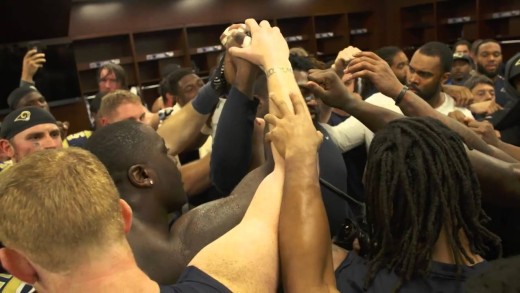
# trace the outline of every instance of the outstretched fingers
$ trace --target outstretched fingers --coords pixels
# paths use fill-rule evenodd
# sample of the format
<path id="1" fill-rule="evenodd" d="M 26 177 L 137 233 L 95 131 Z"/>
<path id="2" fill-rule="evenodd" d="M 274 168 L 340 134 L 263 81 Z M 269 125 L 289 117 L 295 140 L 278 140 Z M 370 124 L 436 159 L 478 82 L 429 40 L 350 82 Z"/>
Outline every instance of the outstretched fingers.
<path id="1" fill-rule="evenodd" d="M 310 115 L 308 111 L 308 109 L 305 103 L 304 104 L 304 100 L 301 95 L 301 94 L 294 93 L 290 93 L 290 99 L 293 105 L 295 115 L 296 114 L 297 115 L 301 113 L 307 113 L 310 118 Z"/>

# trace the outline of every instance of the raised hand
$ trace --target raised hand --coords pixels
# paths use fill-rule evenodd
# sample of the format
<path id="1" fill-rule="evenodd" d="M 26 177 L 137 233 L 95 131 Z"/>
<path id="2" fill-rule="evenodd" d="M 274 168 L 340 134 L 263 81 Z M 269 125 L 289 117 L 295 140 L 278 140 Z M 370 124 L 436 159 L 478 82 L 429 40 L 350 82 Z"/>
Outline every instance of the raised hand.
<path id="1" fill-rule="evenodd" d="M 500 140 L 498 135 L 493 126 L 490 122 L 486 121 L 477 121 L 473 120 L 468 123 L 468 127 L 472 130 L 478 135 L 487 143 L 496 147 L 498 147 Z"/>
<path id="2" fill-rule="evenodd" d="M 472 119 L 468 117 L 466 117 L 466 115 L 459 110 L 455 110 L 451 112 L 447 114 L 447 116 L 456 120 L 459 122 L 467 125 Z"/>
<path id="3" fill-rule="evenodd" d="M 339 52 L 335 60 L 334 66 L 333 70 L 334 69 L 338 71 L 344 71 L 349 63 L 354 57 L 354 55 L 361 52 L 361 50 L 356 47 L 350 46 L 346 48 L 345 48 Z"/>
<path id="4" fill-rule="evenodd" d="M 268 21 L 263 20 L 259 24 L 253 19 L 247 19 L 245 23 L 249 31 L 250 31 L 252 40 L 250 46 L 241 48 L 237 47 L 230 48 L 229 53 L 234 56 L 242 58 L 247 60 L 266 69 L 288 62 L 289 50 L 287 43 L 280 31 L 278 27 L 271 27 Z"/>
<path id="5" fill-rule="evenodd" d="M 223 60 L 223 74 L 228 84 L 231 84 L 241 92 L 246 95 L 252 98 L 254 82 L 259 74 L 262 72 L 258 66 L 245 59 L 233 56 L 229 53 L 229 49 L 236 47 L 241 48 L 249 46 L 251 42 L 251 37 L 248 36 L 247 29 L 245 24 L 233 24 L 227 28 L 221 36 L 221 41 L 228 51 Z"/>
<path id="6" fill-rule="evenodd" d="M 246 47 L 250 45 L 251 41 L 251 37 L 247 35 L 247 28 L 245 24 L 232 24 L 222 33 L 220 38 L 222 45 L 226 47 L 226 51 L 233 47 Z M 241 61 L 239 59 L 243 60 L 243 62 L 248 62 L 243 59 L 235 57 L 231 57 L 229 53 L 225 55 L 223 62 L 224 62 L 223 73 L 228 84 L 233 84 L 237 73 L 237 63 Z"/>
<path id="7" fill-rule="evenodd" d="M 463 86 L 451 85 L 443 85 L 442 87 L 443 91 L 454 98 L 456 105 L 457 106 L 462 107 L 466 107 L 472 104 L 474 100 L 474 96 L 473 95 L 469 89 Z"/>
<path id="8" fill-rule="evenodd" d="M 276 97 L 272 95 L 270 97 L 271 102 L 279 109 L 278 117 L 272 114 L 265 115 L 265 121 L 273 126 L 270 131 L 266 134 L 266 139 L 272 142 L 279 153 L 284 159 L 296 155 L 296 156 L 315 155 L 323 139 L 323 135 L 315 129 L 308 109 L 304 101 L 299 94 L 291 94 L 290 99 L 294 108 L 294 114 L 289 108 L 282 98 Z"/>
<path id="9" fill-rule="evenodd" d="M 25 55 L 23 61 L 22 70 L 22 74 L 21 79 L 28 82 L 33 82 L 33 76 L 35 75 L 39 68 L 43 67 L 46 61 L 44 53 L 40 53 L 35 49 L 30 49 Z"/>
<path id="10" fill-rule="evenodd" d="M 309 71 L 307 88 L 312 91 L 315 97 L 319 98 L 326 104 L 333 107 L 345 110 L 347 103 L 348 105 L 349 100 L 353 98 L 349 92 L 335 72 L 331 70 L 319 70 L 313 69 Z"/>
<path id="11" fill-rule="evenodd" d="M 387 63 L 373 52 L 360 52 L 362 53 L 355 54 L 348 67 L 344 72 L 350 75 L 347 79 L 352 79 L 360 77 L 369 79 L 380 92 L 389 97 L 396 98 L 404 86 L 401 83 L 397 78 Z"/>
<path id="12" fill-rule="evenodd" d="M 490 115 L 494 113 L 499 110 L 503 109 L 500 105 L 495 102 L 495 99 L 487 101 L 474 103 L 472 104 L 468 107 L 473 113 Z"/>

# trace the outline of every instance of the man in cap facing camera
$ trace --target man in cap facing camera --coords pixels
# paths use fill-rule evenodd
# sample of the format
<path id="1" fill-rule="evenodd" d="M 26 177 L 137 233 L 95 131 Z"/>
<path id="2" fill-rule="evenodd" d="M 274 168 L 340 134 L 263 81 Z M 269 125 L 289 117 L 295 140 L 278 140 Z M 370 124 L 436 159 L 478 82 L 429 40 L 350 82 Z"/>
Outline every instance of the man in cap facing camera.
<path id="1" fill-rule="evenodd" d="M 39 92 L 35 86 L 26 83 L 12 91 L 9 95 L 7 100 L 10 110 L 15 110 L 20 108 L 29 107 L 38 107 L 43 109 L 48 112 L 50 112 L 50 108 L 44 96 Z M 57 121 L 57 124 L 60 129 L 62 138 L 64 138 L 67 136 L 69 125 L 68 121 L 60 122 L 62 121 Z"/>
<path id="2" fill-rule="evenodd" d="M 24 107 L 33 106 L 42 108 L 49 111 L 49 107 L 45 99 L 42 95 L 36 88 L 37 87 L 25 85 L 15 89 L 9 95 L 7 100 L 9 108 L 13 110 Z"/>
<path id="3" fill-rule="evenodd" d="M 450 80 L 447 84 L 458 85 L 463 86 L 470 76 L 473 65 L 471 58 L 467 55 L 460 53 L 453 53 L 453 62 L 451 72 L 451 76 Z"/>
<path id="4" fill-rule="evenodd" d="M 26 107 L 15 110 L 6 116 L 2 124 L 0 131 L 0 150 L 15 163 L 18 162 L 26 156 L 36 151 L 43 149 L 48 149 L 61 148 L 62 141 L 56 119 L 49 112 L 37 107 Z"/>

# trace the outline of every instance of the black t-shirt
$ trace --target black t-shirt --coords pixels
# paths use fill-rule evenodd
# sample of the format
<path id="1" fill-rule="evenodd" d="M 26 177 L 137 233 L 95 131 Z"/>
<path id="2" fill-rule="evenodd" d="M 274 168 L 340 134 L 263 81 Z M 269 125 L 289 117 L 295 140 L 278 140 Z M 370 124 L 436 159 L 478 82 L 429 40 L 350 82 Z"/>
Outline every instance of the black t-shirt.
<path id="1" fill-rule="evenodd" d="M 320 173 L 320 188 L 325 209 L 327 214 L 331 235 L 334 236 L 339 232 L 346 218 L 355 219 L 354 215 L 351 209 L 349 202 L 332 189 L 324 185 L 324 180 L 328 184 L 333 186 L 342 192 L 347 194 L 347 170 L 340 150 L 333 142 L 324 128 L 319 124 L 316 129 L 323 133 L 324 137 L 323 142 L 318 150 Z"/>
<path id="2" fill-rule="evenodd" d="M 434 292 L 464 292 L 464 282 L 469 278 L 479 274 L 487 270 L 490 264 L 485 261 L 470 267 L 462 265 L 460 275 L 458 275 L 456 266 L 451 264 L 446 264 L 435 262 L 431 262 L 430 275 L 426 278 L 417 278 L 408 282 L 401 287 L 399 293 Z M 347 257 L 336 271 L 336 277 L 337 287 L 340 292 L 365 292 L 363 289 L 365 280 L 368 270 L 368 261 L 351 251 Z M 367 292 L 392 292 L 399 282 L 399 278 L 395 273 L 386 270 L 378 272 Z"/>
<path id="3" fill-rule="evenodd" d="M 219 293 L 227 293 L 231 291 L 222 284 L 207 274 L 196 267 L 192 266 L 188 266 L 184 271 L 175 285 L 165 286 L 160 285 L 160 293 L 208 293 L 212 292 Z"/>

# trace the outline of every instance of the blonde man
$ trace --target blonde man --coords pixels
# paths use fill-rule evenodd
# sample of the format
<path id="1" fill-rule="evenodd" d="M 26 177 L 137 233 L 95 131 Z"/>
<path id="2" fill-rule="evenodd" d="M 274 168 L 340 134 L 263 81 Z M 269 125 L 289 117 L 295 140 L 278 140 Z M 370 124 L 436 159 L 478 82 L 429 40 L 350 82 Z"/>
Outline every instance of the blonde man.
<path id="1" fill-rule="evenodd" d="M 95 123 L 97 128 L 98 128 L 123 120 L 129 119 L 144 123 L 156 129 L 159 123 L 159 115 L 150 113 L 142 103 L 140 97 L 129 91 L 125 90 L 116 90 L 104 95 L 101 99 L 100 107 L 96 115 Z M 83 147 L 92 134 L 93 132 L 89 130 L 86 130 L 67 136 L 63 143 L 64 147 L 74 146 L 75 147 Z"/>
<path id="2" fill-rule="evenodd" d="M 130 230 L 132 222 L 132 212 L 128 204 L 119 198 L 117 190 L 104 166 L 88 152 L 77 148 L 66 149 L 43 151 L 35 154 L 9 169 L 0 178 L 0 239 L 6 247 L 0 250 L 0 260 L 7 270 L 22 281 L 32 284 L 38 292 L 186 292 L 230 292 L 259 292 L 265 290 L 274 291 L 277 284 L 277 226 L 284 174 L 279 167 L 261 183 L 241 223 L 233 229 L 207 246 L 194 257 L 175 286 L 160 286 L 149 278 L 137 265 L 125 235 Z M 18 220 L 21 218 L 32 218 L 30 222 Z"/>
<path id="3" fill-rule="evenodd" d="M 98 120 L 99 126 L 105 126 L 111 123 L 127 119 L 135 120 L 144 123 L 146 114 L 145 108 L 142 104 L 140 97 L 128 91 L 122 90 L 117 90 L 110 93 L 103 97 L 101 103 L 98 113 Z"/>
<path id="4" fill-rule="evenodd" d="M 18 162 L 28 155 L 39 150 L 51 148 L 60 148 L 62 142 L 59 128 L 56 120 L 51 113 L 41 108 L 35 107 L 25 107 L 13 111 L 4 118 L 0 132 L 0 149 L 3 154 L 12 161 L 8 163 L 4 163 L 0 169 L 1 170 L 10 165 L 14 162 Z"/>

